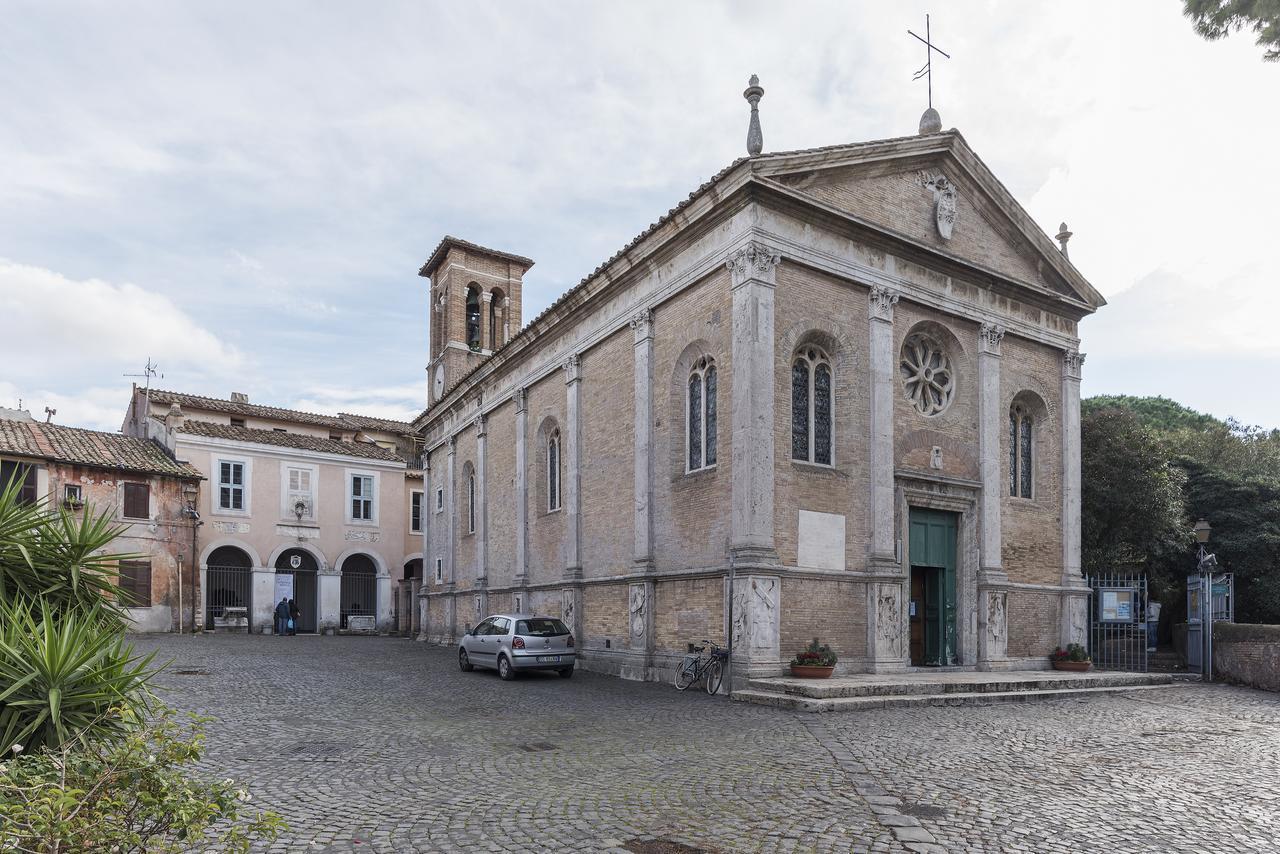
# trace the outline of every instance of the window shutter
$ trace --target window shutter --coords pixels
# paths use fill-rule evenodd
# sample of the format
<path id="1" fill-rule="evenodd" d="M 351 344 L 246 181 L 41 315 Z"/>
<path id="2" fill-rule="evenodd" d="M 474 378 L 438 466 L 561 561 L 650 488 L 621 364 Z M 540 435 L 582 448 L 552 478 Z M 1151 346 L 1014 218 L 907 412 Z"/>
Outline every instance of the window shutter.
<path id="1" fill-rule="evenodd" d="M 127 607 L 151 607 L 151 566 L 149 561 L 125 561 L 120 564 L 120 588 L 125 595 Z"/>
<path id="2" fill-rule="evenodd" d="M 124 516 L 129 518 L 144 519 L 149 517 L 149 484 L 141 483 L 124 483 Z"/>

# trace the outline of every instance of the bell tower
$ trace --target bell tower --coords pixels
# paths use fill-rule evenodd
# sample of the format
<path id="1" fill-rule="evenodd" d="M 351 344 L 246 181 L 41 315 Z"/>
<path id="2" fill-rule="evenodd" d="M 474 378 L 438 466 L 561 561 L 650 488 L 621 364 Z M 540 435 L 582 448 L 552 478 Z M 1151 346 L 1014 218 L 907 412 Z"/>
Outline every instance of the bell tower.
<path id="1" fill-rule="evenodd" d="M 521 325 L 522 276 L 535 263 L 528 258 L 484 247 L 447 235 L 418 272 L 430 280 L 429 338 L 431 358 L 428 368 L 428 407 L 438 401 L 450 387 L 517 334 Z"/>

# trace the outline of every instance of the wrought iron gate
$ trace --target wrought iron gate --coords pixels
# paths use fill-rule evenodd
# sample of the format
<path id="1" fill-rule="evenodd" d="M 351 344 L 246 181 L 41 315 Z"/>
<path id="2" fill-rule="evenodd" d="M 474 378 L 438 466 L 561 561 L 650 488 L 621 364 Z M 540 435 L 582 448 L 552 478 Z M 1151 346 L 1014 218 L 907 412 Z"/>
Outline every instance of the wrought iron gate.
<path id="1" fill-rule="evenodd" d="M 1147 583 L 1144 575 L 1117 574 L 1101 574 L 1088 577 L 1091 589 L 1089 651 L 1096 668 L 1140 672 L 1147 672 Z"/>
<path id="2" fill-rule="evenodd" d="M 356 554 L 347 558 L 341 567 L 340 598 L 340 628 L 346 629 L 349 616 L 376 616 L 377 596 L 377 588 L 376 567 L 370 558 L 362 554 Z"/>
<path id="3" fill-rule="evenodd" d="M 251 595 L 252 574 L 248 567 L 221 565 L 209 565 L 206 574 L 206 589 L 205 593 L 206 611 L 205 628 L 212 629 L 217 625 L 216 621 L 228 615 L 227 609 L 244 608 L 246 616 L 252 616 Z"/>

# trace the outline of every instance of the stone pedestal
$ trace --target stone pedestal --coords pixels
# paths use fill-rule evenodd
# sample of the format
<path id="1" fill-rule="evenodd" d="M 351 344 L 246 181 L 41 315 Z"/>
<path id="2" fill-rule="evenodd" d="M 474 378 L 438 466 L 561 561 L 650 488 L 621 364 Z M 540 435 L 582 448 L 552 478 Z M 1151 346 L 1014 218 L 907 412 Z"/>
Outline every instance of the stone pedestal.
<path id="1" fill-rule="evenodd" d="M 906 669 L 908 663 L 905 633 L 907 624 L 906 611 L 905 581 L 901 577 L 883 576 L 877 580 L 869 581 L 866 586 L 868 672 L 877 673 L 899 672 Z"/>
<path id="2" fill-rule="evenodd" d="M 737 576 L 733 581 L 731 627 L 733 642 L 733 674 L 735 683 L 740 684 L 748 678 L 776 675 L 780 669 L 780 631 L 781 585 L 779 576 L 747 574 Z"/>

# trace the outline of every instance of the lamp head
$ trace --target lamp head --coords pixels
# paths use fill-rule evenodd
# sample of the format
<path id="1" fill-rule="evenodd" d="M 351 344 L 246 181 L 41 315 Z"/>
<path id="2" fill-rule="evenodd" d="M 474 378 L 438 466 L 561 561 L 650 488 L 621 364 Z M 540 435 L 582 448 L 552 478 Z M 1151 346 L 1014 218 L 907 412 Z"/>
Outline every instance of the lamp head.
<path id="1" fill-rule="evenodd" d="M 1209 541 L 1211 531 L 1211 527 L 1207 520 L 1201 518 L 1196 523 L 1193 529 L 1198 543 L 1204 544 Z"/>

